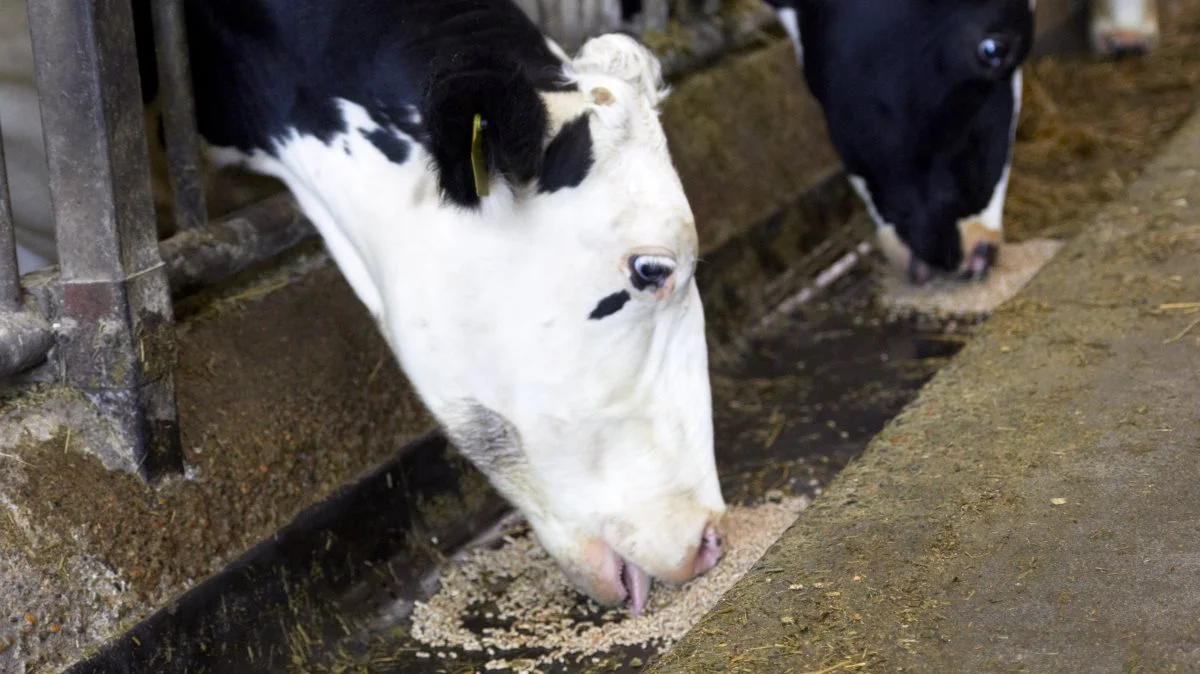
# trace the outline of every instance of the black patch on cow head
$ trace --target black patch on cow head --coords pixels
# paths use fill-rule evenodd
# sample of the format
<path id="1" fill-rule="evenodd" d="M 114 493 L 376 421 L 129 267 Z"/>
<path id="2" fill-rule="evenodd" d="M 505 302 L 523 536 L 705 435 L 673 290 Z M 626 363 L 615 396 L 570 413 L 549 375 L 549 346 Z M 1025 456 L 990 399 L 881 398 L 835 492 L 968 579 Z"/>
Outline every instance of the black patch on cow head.
<path id="1" fill-rule="evenodd" d="M 556 65 L 526 66 L 525 71 L 537 91 L 544 92 L 575 93 L 581 91 L 577 83 L 565 77 L 561 63 Z"/>
<path id="2" fill-rule="evenodd" d="M 497 52 L 474 50 L 455 52 L 445 57 L 436 64 L 429 79 L 423 117 L 441 189 L 449 200 L 464 207 L 477 207 L 481 201 L 476 192 L 471 157 L 474 116 L 479 113 L 487 124 L 483 139 L 484 161 L 490 176 L 500 175 L 515 183 L 529 183 L 541 172 L 543 157 L 543 142 L 548 126 L 546 109 L 535 88 L 518 63 Z"/>
<path id="3" fill-rule="evenodd" d="M 594 162 L 592 137 L 589 125 L 590 114 L 585 114 L 566 123 L 547 147 L 539 181 L 539 192 L 548 193 L 567 188 L 576 187 L 585 179 Z"/>
<path id="4" fill-rule="evenodd" d="M 378 149 L 393 163 L 400 165 L 406 162 L 410 154 L 410 144 L 396 134 L 393 130 L 386 128 L 378 128 L 371 131 L 361 131 L 362 136 Z"/>
<path id="5" fill-rule="evenodd" d="M 631 298 L 631 296 L 628 291 L 622 290 L 606 297 L 601 300 L 589 315 L 589 320 L 600 320 L 619 311 Z"/>
<path id="6" fill-rule="evenodd" d="M 337 101 L 344 100 L 363 106 L 380 127 L 398 130 L 428 149 L 436 144 L 435 168 L 456 166 L 441 177 L 451 199 L 475 203 L 469 163 L 447 164 L 447 159 L 469 153 L 470 129 L 475 111 L 489 117 L 490 160 L 494 171 L 536 179 L 545 136 L 541 110 L 532 91 L 564 91 L 577 89 L 564 75 L 563 61 L 551 51 L 542 33 L 517 4 L 506 0 L 330 0 L 322 2 L 283 0 L 188 0 L 184 5 L 198 131 L 210 145 L 271 153 L 295 132 L 329 141 L 348 131 Z M 151 10 L 153 0 L 132 0 L 143 100 L 152 101 L 159 92 Z M 467 143 L 465 150 L 446 149 L 452 143 Z M 456 111 L 445 116 L 430 112 Z"/>
<path id="7" fill-rule="evenodd" d="M 458 404 L 452 416 L 457 422 L 447 427 L 447 434 L 461 453 L 487 474 L 492 475 L 510 470 L 524 460 L 520 433 L 508 419 L 474 401 L 469 400 Z"/>
<path id="8" fill-rule="evenodd" d="M 421 124 L 415 119 L 416 109 L 390 104 L 376 97 L 365 105 L 368 114 L 372 120 L 381 127 L 391 127 L 404 133 L 420 142 L 426 142 L 425 132 Z"/>
<path id="9" fill-rule="evenodd" d="M 1014 71 L 1026 59 L 1033 37 L 1033 16 L 1027 0 L 815 0 L 789 3 L 798 10 L 804 54 L 805 78 L 823 108 L 831 139 L 848 172 L 863 178 L 882 219 L 896 226 L 897 233 L 917 257 L 935 267 L 954 270 L 962 260 L 958 220 L 978 214 L 988 205 L 1010 157 L 1015 102 L 1012 89 Z"/>

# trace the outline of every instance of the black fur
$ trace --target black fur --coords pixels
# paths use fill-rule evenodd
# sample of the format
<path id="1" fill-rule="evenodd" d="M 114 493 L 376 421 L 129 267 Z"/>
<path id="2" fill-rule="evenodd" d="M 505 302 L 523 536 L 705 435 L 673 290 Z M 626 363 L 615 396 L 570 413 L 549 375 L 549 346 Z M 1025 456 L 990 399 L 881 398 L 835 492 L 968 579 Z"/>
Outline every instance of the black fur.
<path id="1" fill-rule="evenodd" d="M 533 85 L 515 61 L 489 50 L 471 50 L 449 54 L 437 64 L 431 74 L 422 112 L 430 139 L 429 147 L 438 170 L 440 187 L 450 200 L 460 205 L 470 207 L 478 205 L 480 199 L 476 192 L 471 156 L 474 116 L 480 113 L 487 126 L 483 136 L 483 153 L 490 175 L 499 174 L 518 184 L 531 182 L 541 172 L 543 157 L 543 141 L 547 132 L 548 118 L 546 109 Z"/>
<path id="2" fill-rule="evenodd" d="M 544 162 L 539 182 L 539 192 L 550 193 L 558 190 L 577 186 L 583 182 L 594 162 L 592 139 L 589 124 L 589 115 L 585 114 L 565 124 L 546 149 Z"/>
<path id="3" fill-rule="evenodd" d="M 410 153 L 410 144 L 387 128 L 379 128 L 369 132 L 362 132 L 363 137 L 374 145 L 393 163 L 402 164 L 407 160 Z"/>
<path id="4" fill-rule="evenodd" d="M 955 269 L 963 259 L 957 221 L 984 210 L 1008 160 L 1014 103 L 1011 87 L 1012 72 L 1025 60 L 1033 37 L 1033 16 L 1025 0 L 767 0 L 776 6 L 797 9 L 804 52 L 804 73 L 810 89 L 823 108 L 833 144 L 848 171 L 863 178 L 883 219 L 895 225 L 899 236 L 919 258 L 936 268 Z M 979 58 L 978 45 L 987 36 L 1000 36 L 1015 48 L 999 68 L 988 68 Z"/>
<path id="5" fill-rule="evenodd" d="M 455 415 L 462 422 L 447 429 L 447 433 L 460 452 L 489 475 L 502 474 L 523 462 L 522 440 L 519 432 L 513 424 L 501 415 L 473 401 L 467 401 Z"/>
<path id="6" fill-rule="evenodd" d="M 628 291 L 623 290 L 606 297 L 601 300 L 589 315 L 589 320 L 600 320 L 619 311 L 631 298 Z"/>
<path id="7" fill-rule="evenodd" d="M 294 131 L 329 142 L 346 128 L 335 100 L 344 99 L 362 106 L 382 128 L 403 130 L 433 153 L 440 181 L 449 199 L 464 206 L 477 205 L 469 160 L 470 126 L 476 111 L 488 118 L 487 155 L 492 170 L 513 180 L 532 181 L 539 176 L 546 114 L 535 92 L 570 89 L 559 62 L 536 27 L 511 0 L 184 0 L 199 132 L 211 145 L 275 153 L 275 143 Z M 151 101 L 158 91 L 149 0 L 133 0 L 144 98 Z M 398 158 L 398 146 L 390 144 L 384 152 Z M 421 123 L 414 122 L 413 111 L 422 112 Z M 377 145 L 389 142 L 373 133 Z"/>

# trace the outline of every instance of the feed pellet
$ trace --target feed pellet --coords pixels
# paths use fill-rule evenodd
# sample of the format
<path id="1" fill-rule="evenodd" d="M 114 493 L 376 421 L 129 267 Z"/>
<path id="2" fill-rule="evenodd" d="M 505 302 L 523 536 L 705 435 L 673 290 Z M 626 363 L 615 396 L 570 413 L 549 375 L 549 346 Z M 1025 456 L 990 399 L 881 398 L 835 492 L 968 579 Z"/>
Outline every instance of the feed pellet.
<path id="1" fill-rule="evenodd" d="M 884 308 L 895 313 L 911 312 L 938 318 L 952 318 L 988 314 L 1017 294 L 1062 247 L 1061 241 L 1041 239 L 1003 245 L 996 264 L 983 282 L 967 282 L 946 278 L 937 278 L 922 286 L 914 286 L 899 274 L 889 272 L 884 275 L 879 299 Z"/>
<path id="2" fill-rule="evenodd" d="M 658 582 L 653 588 L 645 615 L 632 618 L 624 608 L 605 610 L 581 598 L 530 534 L 505 535 L 499 548 L 476 550 L 444 570 L 439 591 L 427 601 L 417 603 L 412 614 L 412 636 L 432 652 L 454 649 L 488 653 L 488 670 L 525 670 L 554 663 L 574 662 L 624 646 L 645 646 L 662 649 L 680 639 L 760 557 L 810 502 L 807 497 L 793 497 L 755 507 L 730 507 L 724 522 L 726 554 L 716 569 L 678 589 Z M 514 657 L 513 652 L 536 648 L 541 655 Z"/>

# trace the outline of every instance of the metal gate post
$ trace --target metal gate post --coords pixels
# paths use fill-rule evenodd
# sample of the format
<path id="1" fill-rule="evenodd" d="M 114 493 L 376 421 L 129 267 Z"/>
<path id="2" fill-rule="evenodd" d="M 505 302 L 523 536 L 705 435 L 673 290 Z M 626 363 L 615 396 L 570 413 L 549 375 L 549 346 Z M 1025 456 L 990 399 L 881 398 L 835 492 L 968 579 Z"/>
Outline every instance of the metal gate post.
<path id="1" fill-rule="evenodd" d="M 14 223 L 8 188 L 2 134 L 0 134 L 0 378 L 15 374 L 42 361 L 53 344 L 53 336 L 46 322 L 35 312 L 25 309 L 17 259 Z"/>
<path id="2" fill-rule="evenodd" d="M 120 457 L 108 457 L 150 479 L 183 469 L 173 376 L 176 361 L 172 308 L 165 268 L 158 249 L 133 22 L 129 0 L 31 0 L 29 10 L 61 269 L 60 357 L 66 382 L 84 391 L 120 428 L 124 440 Z"/>
<path id="3" fill-rule="evenodd" d="M 158 90 L 163 120 L 163 127 L 173 199 L 175 220 L 178 231 L 194 229 L 208 223 L 194 105 L 191 88 L 192 84 L 189 53 L 186 35 L 183 0 L 153 0 L 151 7 L 158 76 Z"/>

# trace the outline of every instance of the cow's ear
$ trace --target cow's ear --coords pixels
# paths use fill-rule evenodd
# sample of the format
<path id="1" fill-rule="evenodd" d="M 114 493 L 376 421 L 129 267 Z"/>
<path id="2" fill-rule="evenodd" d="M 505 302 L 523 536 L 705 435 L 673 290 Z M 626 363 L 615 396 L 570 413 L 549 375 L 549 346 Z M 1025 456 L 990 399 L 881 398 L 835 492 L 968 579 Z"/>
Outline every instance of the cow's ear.
<path id="1" fill-rule="evenodd" d="M 532 83 L 516 62 L 493 51 L 457 52 L 434 65 L 427 87 L 423 116 L 441 189 L 449 200 L 464 207 L 476 207 L 487 190 L 477 186 L 477 178 L 486 184 L 500 177 L 518 185 L 528 183 L 540 173 L 548 124 L 547 110 Z"/>

